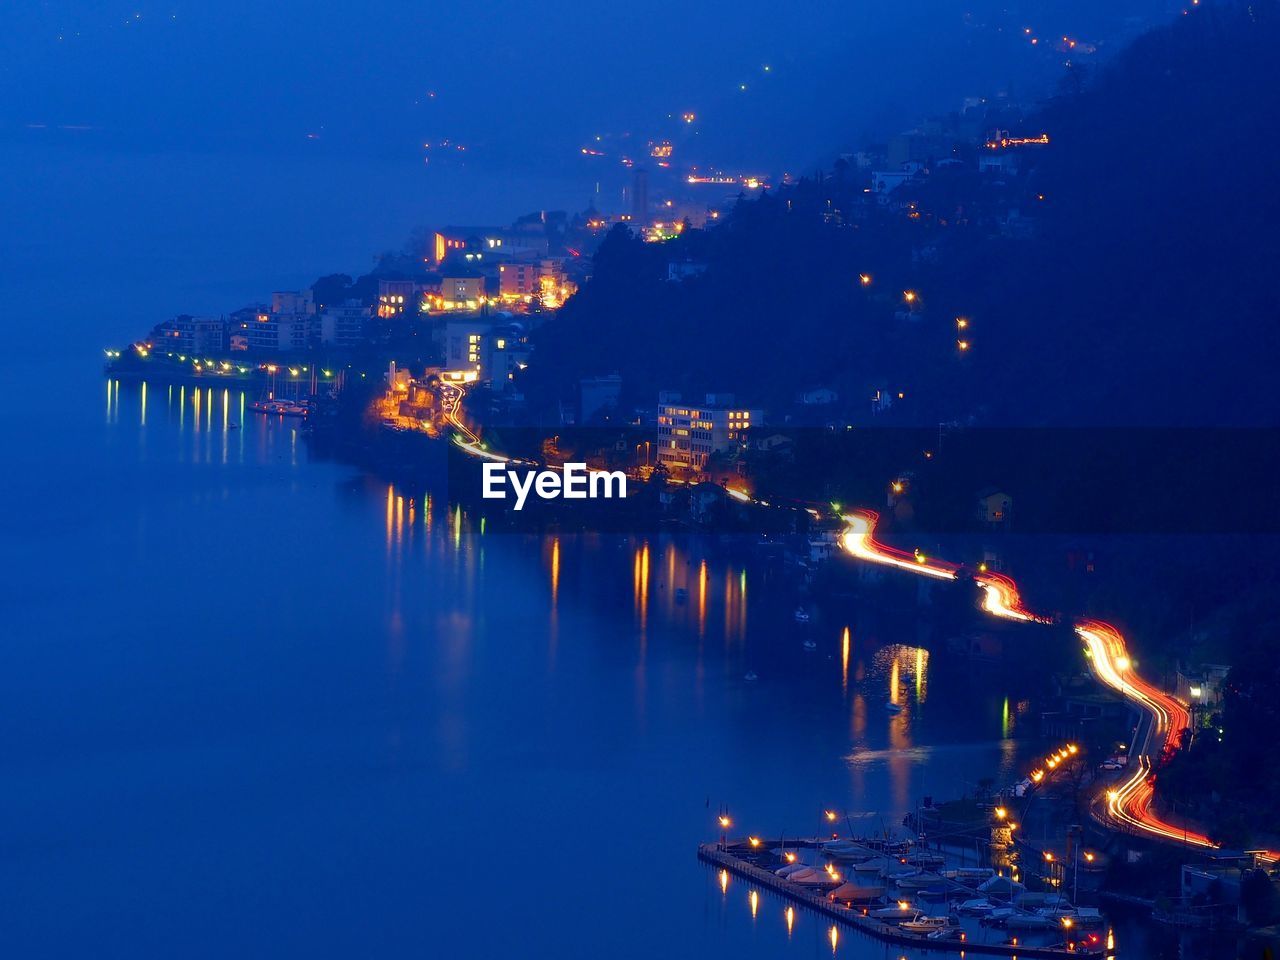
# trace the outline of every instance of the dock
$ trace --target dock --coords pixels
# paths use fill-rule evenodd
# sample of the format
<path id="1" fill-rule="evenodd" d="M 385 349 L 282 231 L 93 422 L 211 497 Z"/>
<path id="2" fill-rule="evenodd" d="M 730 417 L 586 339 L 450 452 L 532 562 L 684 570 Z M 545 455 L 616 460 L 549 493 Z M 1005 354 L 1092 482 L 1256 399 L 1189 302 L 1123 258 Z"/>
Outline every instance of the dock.
<path id="1" fill-rule="evenodd" d="M 969 940 L 930 939 L 925 935 L 905 931 L 893 923 L 863 915 L 857 910 L 828 899 L 824 893 L 789 881 L 733 853 L 734 848 L 748 848 L 745 842 L 705 843 L 699 846 L 697 854 L 699 860 L 728 871 L 781 897 L 813 911 L 837 923 L 888 943 L 917 949 L 1029 958 L 1102 957 L 1107 952 L 1101 947 L 1093 948 L 1083 944 L 1068 946 L 991 943 Z M 785 845 L 792 848 L 821 849 L 818 841 L 789 839 Z M 782 841 L 761 841 L 761 846 L 768 850 Z"/>

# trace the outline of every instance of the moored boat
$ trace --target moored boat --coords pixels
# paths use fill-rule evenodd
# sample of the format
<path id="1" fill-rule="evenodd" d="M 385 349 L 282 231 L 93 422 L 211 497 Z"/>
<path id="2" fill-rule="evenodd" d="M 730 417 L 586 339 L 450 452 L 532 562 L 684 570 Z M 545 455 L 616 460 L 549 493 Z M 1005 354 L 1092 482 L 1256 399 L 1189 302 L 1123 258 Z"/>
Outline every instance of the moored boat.
<path id="1" fill-rule="evenodd" d="M 948 928 L 956 924 L 955 919 L 948 916 L 926 916 L 918 913 L 915 918 L 901 924 L 902 929 L 914 933 L 929 933 Z"/>

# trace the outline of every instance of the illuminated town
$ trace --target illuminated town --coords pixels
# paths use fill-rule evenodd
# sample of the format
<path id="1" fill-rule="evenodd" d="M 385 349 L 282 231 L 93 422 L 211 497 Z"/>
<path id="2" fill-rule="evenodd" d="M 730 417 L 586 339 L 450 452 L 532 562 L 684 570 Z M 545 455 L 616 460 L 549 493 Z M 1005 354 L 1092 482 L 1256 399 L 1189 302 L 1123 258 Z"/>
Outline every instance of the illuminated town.
<path id="1" fill-rule="evenodd" d="M 976 0 L 969 4 L 538 8 L 507 0 L 482 9 L 404 3 L 79 6 L 55 0 L 6 12 L 13 95 L 0 130 L 9 230 L 6 305 L 27 322 L 10 364 L 5 690 L 6 945 L 15 956 L 560 957 L 924 960 L 936 957 L 1258 960 L 1280 954 L 1280 755 L 1280 597 L 1273 557 L 1280 516 L 1267 482 L 1280 458 L 1271 265 L 1280 254 L 1273 157 L 1280 151 L 1280 0 Z"/>

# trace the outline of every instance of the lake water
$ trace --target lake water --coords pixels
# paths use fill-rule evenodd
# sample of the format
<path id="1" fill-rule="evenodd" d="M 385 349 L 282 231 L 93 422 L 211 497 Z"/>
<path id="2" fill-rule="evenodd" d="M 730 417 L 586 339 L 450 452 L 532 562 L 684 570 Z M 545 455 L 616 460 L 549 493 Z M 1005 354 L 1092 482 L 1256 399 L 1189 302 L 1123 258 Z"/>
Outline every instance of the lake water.
<path id="1" fill-rule="evenodd" d="M 1003 783 L 1022 775 L 1039 745 L 1017 736 L 1025 718 L 1016 693 L 936 664 L 913 626 L 860 609 L 845 617 L 821 608 L 807 629 L 794 624 L 795 593 L 768 567 L 709 539 L 496 535 L 437 491 L 400 489 L 345 465 L 313 461 L 294 423 L 247 414 L 241 392 L 106 382 L 91 365 L 29 363 L 11 371 L 0 421 L 5 433 L 3 643 L 0 939 L 13 956 L 829 957 L 827 925 L 803 912 L 788 935 L 780 901 L 766 895 L 752 920 L 744 882 L 724 893 L 694 855 L 724 803 L 744 832 L 816 834 L 824 807 L 848 812 L 859 830 L 895 824 L 927 794 L 947 798 L 989 776 Z M 886 946 L 842 930 L 838 956 L 884 957 Z"/>

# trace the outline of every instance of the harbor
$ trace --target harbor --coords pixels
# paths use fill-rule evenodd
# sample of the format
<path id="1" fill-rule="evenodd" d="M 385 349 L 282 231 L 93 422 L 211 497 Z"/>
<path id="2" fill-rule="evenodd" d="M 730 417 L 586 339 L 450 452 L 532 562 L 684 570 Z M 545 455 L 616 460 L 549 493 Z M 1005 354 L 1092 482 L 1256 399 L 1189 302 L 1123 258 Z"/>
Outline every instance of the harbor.
<path id="1" fill-rule="evenodd" d="M 697 858 L 717 869 L 721 893 L 727 895 L 732 876 L 748 881 L 754 917 L 761 889 L 834 922 L 828 936 L 835 951 L 841 926 L 901 947 L 1014 957 L 1109 956 L 1114 949 L 1113 936 L 1096 910 L 1077 910 L 1056 894 L 1032 893 L 994 868 L 947 867 L 946 858 L 906 841 L 833 837 L 826 839 L 725 838 L 698 846 Z M 794 910 L 789 906 L 785 914 L 789 930 L 794 921 Z"/>

